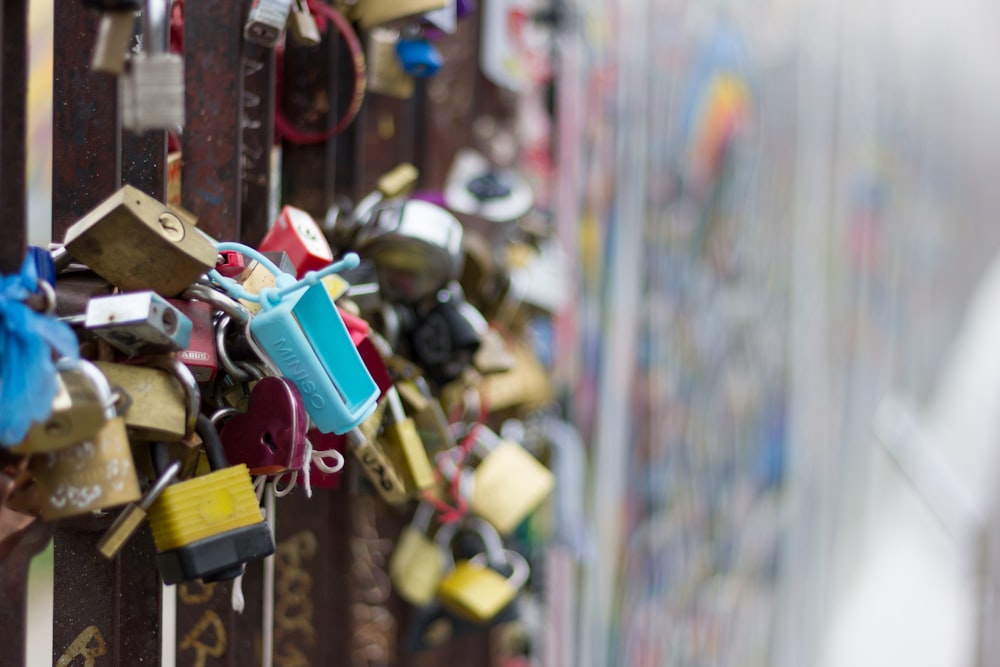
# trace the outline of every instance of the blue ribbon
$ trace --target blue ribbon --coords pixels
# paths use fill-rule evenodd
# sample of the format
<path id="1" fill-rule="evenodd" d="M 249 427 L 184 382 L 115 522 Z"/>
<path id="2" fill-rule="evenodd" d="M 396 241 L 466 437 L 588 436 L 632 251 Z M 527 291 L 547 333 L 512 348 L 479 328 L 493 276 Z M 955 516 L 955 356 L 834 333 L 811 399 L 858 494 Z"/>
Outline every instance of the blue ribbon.
<path id="1" fill-rule="evenodd" d="M 0 445 L 11 446 L 18 444 L 24 439 L 32 422 L 47 419 L 51 413 L 52 402 L 56 392 L 56 369 L 53 360 L 53 349 L 59 356 L 79 360 L 79 351 L 76 336 L 68 325 L 49 315 L 37 313 L 24 302 L 38 287 L 37 270 L 29 255 L 23 264 L 19 274 L 0 276 Z"/>

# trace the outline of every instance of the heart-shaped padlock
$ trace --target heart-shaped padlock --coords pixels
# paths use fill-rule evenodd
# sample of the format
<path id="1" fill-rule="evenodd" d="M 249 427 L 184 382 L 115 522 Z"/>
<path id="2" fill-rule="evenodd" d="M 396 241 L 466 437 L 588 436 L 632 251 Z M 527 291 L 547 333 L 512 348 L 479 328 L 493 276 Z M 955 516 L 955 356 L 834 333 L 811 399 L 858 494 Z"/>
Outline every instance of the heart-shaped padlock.
<path id="1" fill-rule="evenodd" d="M 281 377 L 265 377 L 256 384 L 250 394 L 247 413 L 230 417 L 222 427 L 220 434 L 226 456 L 232 463 L 245 463 L 253 474 L 275 475 L 286 471 L 301 470 L 306 464 L 306 435 L 308 422 L 305 406 L 297 387 L 291 381 Z"/>

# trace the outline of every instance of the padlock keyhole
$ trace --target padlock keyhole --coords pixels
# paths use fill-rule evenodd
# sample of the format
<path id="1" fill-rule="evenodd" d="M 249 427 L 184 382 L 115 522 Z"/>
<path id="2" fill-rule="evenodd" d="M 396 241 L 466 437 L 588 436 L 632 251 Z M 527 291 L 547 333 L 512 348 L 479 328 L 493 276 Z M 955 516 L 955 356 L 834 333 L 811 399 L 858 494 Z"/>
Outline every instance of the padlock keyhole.
<path id="1" fill-rule="evenodd" d="M 262 442 L 269 448 L 271 452 L 276 452 L 278 448 L 277 444 L 275 443 L 272 435 L 269 431 L 265 431 L 262 436 Z"/>

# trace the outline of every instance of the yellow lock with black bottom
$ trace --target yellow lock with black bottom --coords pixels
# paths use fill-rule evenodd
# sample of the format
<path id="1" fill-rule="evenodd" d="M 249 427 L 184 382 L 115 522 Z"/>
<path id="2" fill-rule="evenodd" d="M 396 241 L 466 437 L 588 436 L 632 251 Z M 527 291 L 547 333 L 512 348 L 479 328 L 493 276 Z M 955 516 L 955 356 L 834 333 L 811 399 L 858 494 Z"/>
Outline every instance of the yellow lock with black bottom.
<path id="1" fill-rule="evenodd" d="M 248 469 L 244 464 L 229 466 L 224 455 L 218 433 L 208 418 L 202 415 L 198 417 L 197 431 L 204 442 L 212 472 L 168 486 L 149 510 L 149 520 L 157 550 L 157 565 L 165 584 L 173 584 L 200 578 L 206 582 L 232 579 L 242 574 L 246 563 L 273 554 L 275 547 L 269 526 L 263 517 Z M 164 465 L 161 443 L 155 443 L 154 458 L 158 468 Z"/>

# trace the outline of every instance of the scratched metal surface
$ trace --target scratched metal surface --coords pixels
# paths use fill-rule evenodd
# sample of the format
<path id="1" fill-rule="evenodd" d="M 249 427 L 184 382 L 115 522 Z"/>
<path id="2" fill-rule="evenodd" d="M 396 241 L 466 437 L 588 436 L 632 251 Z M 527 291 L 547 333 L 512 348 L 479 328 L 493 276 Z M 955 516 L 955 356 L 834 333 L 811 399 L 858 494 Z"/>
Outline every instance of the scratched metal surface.
<path id="1" fill-rule="evenodd" d="M 61 242 L 67 228 L 98 204 L 118 187 L 121 179 L 121 138 L 117 86 L 115 77 L 90 72 L 89 65 L 93 52 L 98 16 L 83 8 L 79 0 L 65 0 L 54 14 L 55 48 L 53 64 L 53 112 L 52 239 Z"/>
<path id="2" fill-rule="evenodd" d="M 244 87 L 242 105 L 244 118 L 242 151 L 243 159 L 241 216 L 241 241 L 252 246 L 259 244 L 270 225 L 269 204 L 271 188 L 271 148 L 274 142 L 274 115 L 275 55 L 274 50 L 250 43 L 245 43 L 243 55 Z"/>
<path id="3" fill-rule="evenodd" d="M 0 15 L 0 37 L 3 41 L 0 49 L 3 95 L 0 95 L 0 209 L 5 213 L 1 222 L 3 242 L 0 246 L 0 274 L 12 273 L 19 269 L 23 257 L 26 235 L 26 207 L 25 174 L 26 152 L 25 119 L 26 114 L 27 0 L 12 0 L 4 3 Z"/>
<path id="4" fill-rule="evenodd" d="M 242 34 L 244 7 L 242 0 L 218 0 L 214 2 L 193 2 L 185 5 L 184 59 L 185 67 L 185 129 L 182 142 L 182 203 L 199 218 L 199 226 L 209 234 L 221 240 L 240 239 L 242 152 L 242 100 L 243 87 Z"/>

